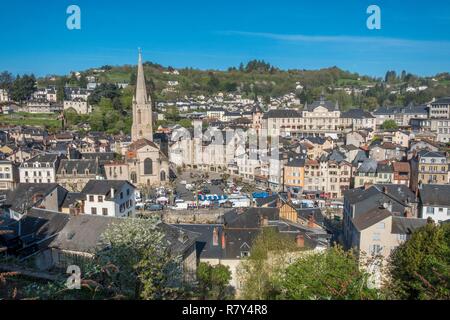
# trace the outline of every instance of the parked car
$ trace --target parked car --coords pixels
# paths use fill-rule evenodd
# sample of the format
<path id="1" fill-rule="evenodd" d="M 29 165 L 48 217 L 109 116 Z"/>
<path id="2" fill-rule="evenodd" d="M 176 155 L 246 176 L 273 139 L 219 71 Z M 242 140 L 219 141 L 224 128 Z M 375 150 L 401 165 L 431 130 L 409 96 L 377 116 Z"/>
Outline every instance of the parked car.
<path id="1" fill-rule="evenodd" d="M 147 205 L 146 208 L 147 211 L 162 211 L 164 207 L 160 204 L 150 204 L 152 205 Z"/>

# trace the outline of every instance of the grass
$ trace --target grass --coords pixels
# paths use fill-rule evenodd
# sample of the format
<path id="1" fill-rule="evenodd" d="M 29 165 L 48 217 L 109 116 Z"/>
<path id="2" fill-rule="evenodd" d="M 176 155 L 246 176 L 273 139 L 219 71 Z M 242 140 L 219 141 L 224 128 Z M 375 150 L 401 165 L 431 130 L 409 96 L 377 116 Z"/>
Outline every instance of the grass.
<path id="1" fill-rule="evenodd" d="M 61 128 L 61 121 L 57 119 L 57 115 L 53 114 L 41 114 L 19 113 L 8 115 L 0 115 L 0 123 L 6 125 L 14 125 L 33 126 L 44 127 L 57 128 Z"/>

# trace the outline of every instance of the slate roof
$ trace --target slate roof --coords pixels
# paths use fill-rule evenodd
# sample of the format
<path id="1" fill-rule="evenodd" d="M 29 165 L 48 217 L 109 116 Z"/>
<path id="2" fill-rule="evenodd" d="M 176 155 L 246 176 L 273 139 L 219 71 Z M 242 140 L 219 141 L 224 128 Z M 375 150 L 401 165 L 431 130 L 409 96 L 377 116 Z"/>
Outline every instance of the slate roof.
<path id="1" fill-rule="evenodd" d="M 72 160 L 64 159 L 60 162 L 57 174 L 61 174 L 64 169 L 66 173 L 67 174 L 71 175 L 76 169 L 77 174 L 85 175 L 87 169 L 89 172 L 89 174 L 96 174 L 99 172 L 99 168 L 98 164 L 96 160 L 80 159 Z"/>
<path id="2" fill-rule="evenodd" d="M 85 200 L 86 198 L 85 194 L 81 193 L 69 192 L 66 196 L 62 205 L 63 208 L 68 208 L 72 205 L 76 204 L 77 202 L 81 200 Z"/>
<path id="3" fill-rule="evenodd" d="M 276 194 L 273 195 L 266 198 L 261 198 L 255 199 L 256 205 L 258 207 L 266 206 L 267 204 L 267 207 L 276 207 L 277 201 L 277 199 L 280 197 Z"/>
<path id="4" fill-rule="evenodd" d="M 296 208 L 297 213 L 298 217 L 308 221 L 311 216 L 314 217 L 314 221 L 320 226 L 324 226 L 324 223 L 325 219 L 320 208 Z"/>
<path id="5" fill-rule="evenodd" d="M 64 250 L 88 253 L 94 253 L 106 245 L 102 240 L 101 236 L 111 225 L 123 222 L 125 219 L 110 217 L 88 215 L 66 216 L 70 217 L 68 222 L 53 241 L 49 245 L 49 247 Z M 183 230 L 179 228 L 162 223 L 158 223 L 158 227 L 165 234 L 164 239 L 170 247 L 172 252 L 181 253 L 194 243 L 197 235 L 187 230 Z"/>
<path id="6" fill-rule="evenodd" d="M 376 172 L 378 165 L 377 161 L 376 161 L 372 159 L 366 159 L 360 166 L 357 170 L 358 173 L 376 173 Z"/>
<path id="7" fill-rule="evenodd" d="M 361 109 L 351 109 L 341 114 L 341 118 L 364 119 L 370 119 L 375 118 L 371 113 Z"/>
<path id="8" fill-rule="evenodd" d="M 382 106 L 373 112 L 374 115 L 392 115 L 400 113 L 403 107 L 390 107 Z"/>
<path id="9" fill-rule="evenodd" d="M 413 105 L 409 105 L 402 110 L 403 113 L 408 114 L 428 114 L 428 107 L 425 105 L 419 105 L 417 106 Z"/>
<path id="10" fill-rule="evenodd" d="M 115 197 L 119 196 L 118 195 L 118 191 L 126 184 L 130 184 L 129 185 L 134 188 L 132 184 L 127 181 L 123 180 L 90 180 L 83 189 L 82 193 L 86 195 L 102 195 L 106 196 L 106 200 L 111 200 L 111 189 L 115 189 Z"/>
<path id="11" fill-rule="evenodd" d="M 274 110 L 270 110 L 264 114 L 263 119 L 276 118 L 298 118 L 302 117 L 302 115 L 299 111 L 290 109 L 283 109 L 285 110 L 277 109 L 272 109 Z"/>
<path id="12" fill-rule="evenodd" d="M 420 190 L 420 197 L 422 205 L 430 206 L 450 207 L 450 185 L 438 185 L 424 184 Z"/>
<path id="13" fill-rule="evenodd" d="M 393 173 L 393 167 L 388 163 L 386 164 L 378 164 L 377 171 L 377 173 Z"/>
<path id="14" fill-rule="evenodd" d="M 445 97 L 438 99 L 434 102 L 433 101 L 432 105 L 443 104 L 450 104 L 450 97 Z"/>
<path id="15" fill-rule="evenodd" d="M 306 107 L 307 111 L 311 112 L 315 110 L 314 109 L 320 106 L 324 107 L 329 111 L 335 111 L 339 110 L 339 108 L 338 104 L 324 99 L 323 95 L 320 99 L 320 100 L 315 101 L 312 103 L 307 105 Z"/>
<path id="16" fill-rule="evenodd" d="M 58 207 L 61 207 L 67 193 L 67 190 L 55 183 L 46 184 L 48 183 L 33 184 L 19 183 L 15 190 L 8 192 L 4 205 L 9 207 L 13 210 L 17 212 L 23 212 L 23 204 L 27 203 L 27 208 L 31 208 L 33 206 L 37 206 L 41 202 L 42 198 L 39 197 L 39 201 L 36 202 L 38 196 L 43 196 L 45 197 L 57 189 L 58 195 Z"/>
<path id="17" fill-rule="evenodd" d="M 223 257 L 222 242 L 223 226 L 219 224 L 175 224 L 174 226 L 191 232 L 198 235 L 196 241 L 197 239 L 196 247 L 198 256 L 203 259 L 219 259 Z M 214 244 L 213 239 L 214 229 L 218 230 L 217 231 L 218 241 L 217 245 Z"/>
<path id="18" fill-rule="evenodd" d="M 393 216 L 391 233 L 396 234 L 405 234 L 407 235 L 424 226 L 428 223 L 426 219 L 419 219 Z"/>
<path id="19" fill-rule="evenodd" d="M 286 166 L 291 167 L 304 167 L 305 163 L 305 159 L 303 158 L 296 158 L 289 161 L 288 162 Z"/>
<path id="20" fill-rule="evenodd" d="M 54 154 L 40 154 L 24 162 L 31 164 L 32 163 L 40 162 L 38 163 L 53 163 L 57 161 L 58 157 L 58 155 Z"/>
<path id="21" fill-rule="evenodd" d="M 376 208 L 364 214 L 359 215 L 352 219 L 352 222 L 358 231 L 361 231 L 366 229 L 369 227 L 373 226 L 375 224 L 384 220 L 392 215 L 391 212 L 385 209 Z"/>

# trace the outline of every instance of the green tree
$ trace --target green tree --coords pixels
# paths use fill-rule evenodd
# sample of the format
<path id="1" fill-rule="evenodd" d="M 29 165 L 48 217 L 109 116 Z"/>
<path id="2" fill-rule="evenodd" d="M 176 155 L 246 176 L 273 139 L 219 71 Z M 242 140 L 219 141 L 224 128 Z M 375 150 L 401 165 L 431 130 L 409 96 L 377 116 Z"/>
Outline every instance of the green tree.
<path id="1" fill-rule="evenodd" d="M 25 75 L 21 76 L 17 76 L 13 84 L 12 85 L 11 92 L 12 100 L 20 102 L 24 101 L 30 98 L 32 94 L 36 89 L 36 80 L 34 76 L 35 75 Z"/>
<path id="2" fill-rule="evenodd" d="M 7 71 L 3 71 L 5 72 L 0 73 L 0 89 L 3 89 L 8 91 L 8 93 L 11 89 L 14 82 L 14 76 L 10 73 Z"/>
<path id="3" fill-rule="evenodd" d="M 180 257 L 171 255 L 169 244 L 164 238 L 164 234 L 158 226 L 159 222 L 155 219 L 127 219 L 112 225 L 102 234 L 102 242 L 107 245 L 108 249 L 97 252 L 98 265 L 103 266 L 112 265 L 116 267 L 116 271 L 112 275 L 110 279 L 112 284 L 118 287 L 124 295 L 133 299 L 162 299 L 171 298 L 174 294 L 179 295 L 179 288 L 181 284 L 182 274 L 180 267 Z"/>
<path id="4" fill-rule="evenodd" d="M 249 257 L 241 263 L 238 273 L 243 285 L 241 294 L 243 299 L 257 300 L 274 299 L 276 291 L 276 279 L 281 275 L 286 264 L 286 258 L 301 250 L 291 238 L 278 232 L 272 228 L 266 228 L 258 235 L 253 244 Z"/>
<path id="5" fill-rule="evenodd" d="M 388 286 L 389 291 L 396 299 L 419 300 L 450 300 L 450 224 L 435 225 L 431 220 L 427 225 L 413 233 L 411 238 L 397 248 L 390 257 L 388 268 L 391 280 Z"/>
<path id="6" fill-rule="evenodd" d="M 279 278 L 278 287 L 279 293 L 277 298 L 291 300 L 332 299 L 359 300 L 374 299 L 378 297 L 377 291 L 368 287 L 369 274 L 361 270 L 357 259 L 352 252 L 347 252 L 339 247 L 334 247 L 324 252 L 304 255 L 290 266 L 286 268 L 284 275 Z"/>
<path id="7" fill-rule="evenodd" d="M 228 266 L 221 265 L 211 266 L 210 264 L 202 262 L 199 265 L 197 269 L 197 278 L 199 285 L 202 300 L 203 299 L 212 299 L 221 300 L 226 299 L 231 297 L 226 290 L 231 279 L 231 272 Z"/>
<path id="8" fill-rule="evenodd" d="M 383 122 L 382 126 L 381 126 L 383 130 L 394 130 L 398 129 L 398 126 L 395 120 L 390 119 Z"/>

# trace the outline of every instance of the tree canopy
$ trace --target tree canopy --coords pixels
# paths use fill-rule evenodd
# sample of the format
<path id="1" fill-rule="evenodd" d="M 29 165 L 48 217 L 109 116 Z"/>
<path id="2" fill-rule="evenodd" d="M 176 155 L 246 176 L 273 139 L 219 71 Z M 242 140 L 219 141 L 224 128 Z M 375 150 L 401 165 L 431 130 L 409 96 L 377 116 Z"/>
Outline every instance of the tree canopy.
<path id="1" fill-rule="evenodd" d="M 389 266 L 389 272 L 391 280 L 388 286 L 389 291 L 396 299 L 419 300 L 439 299 L 446 300 L 450 299 L 450 224 L 446 223 L 439 225 L 432 223 L 428 223 L 427 225 L 413 233 L 410 239 L 396 249 L 391 256 Z"/>

